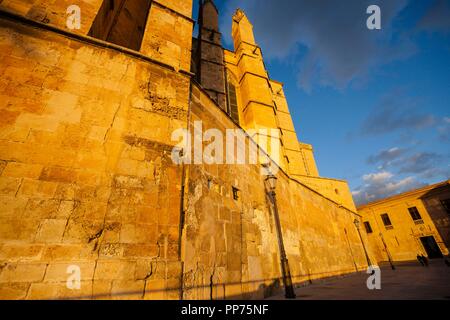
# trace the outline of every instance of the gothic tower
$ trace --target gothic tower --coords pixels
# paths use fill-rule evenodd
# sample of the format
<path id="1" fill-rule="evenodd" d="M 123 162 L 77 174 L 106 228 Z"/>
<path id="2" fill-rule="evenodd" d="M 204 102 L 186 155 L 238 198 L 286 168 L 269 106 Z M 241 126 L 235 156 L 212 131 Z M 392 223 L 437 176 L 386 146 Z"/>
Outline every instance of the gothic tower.
<path id="1" fill-rule="evenodd" d="M 199 24 L 198 46 L 196 59 L 197 69 L 197 80 L 209 94 L 219 105 L 222 109 L 226 111 L 226 100 L 223 51 L 221 41 L 222 36 L 219 30 L 219 13 L 217 8 L 212 0 L 200 0 L 198 24 Z"/>

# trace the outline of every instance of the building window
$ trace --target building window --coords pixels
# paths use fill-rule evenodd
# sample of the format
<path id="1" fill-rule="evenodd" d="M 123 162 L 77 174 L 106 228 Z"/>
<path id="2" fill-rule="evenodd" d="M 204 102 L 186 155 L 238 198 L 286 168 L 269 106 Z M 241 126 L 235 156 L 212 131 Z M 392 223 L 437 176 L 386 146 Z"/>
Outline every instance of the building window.
<path id="1" fill-rule="evenodd" d="M 234 187 L 232 187 L 233 199 L 237 201 L 238 201 L 240 197 L 239 196 L 239 189 L 238 189 Z"/>
<path id="2" fill-rule="evenodd" d="M 417 208 L 415 207 L 410 207 L 412 208 L 408 208 L 408 210 L 411 216 L 414 221 L 421 220 L 422 220 L 422 218 Z"/>
<path id="3" fill-rule="evenodd" d="M 383 213 L 385 214 L 381 214 L 381 218 L 386 229 L 392 229 L 393 227 L 390 219 L 387 213 Z"/>
<path id="4" fill-rule="evenodd" d="M 213 186 L 213 182 L 212 179 L 208 178 L 207 183 L 208 189 L 210 189 L 211 190 Z"/>
<path id="5" fill-rule="evenodd" d="M 236 87 L 228 81 L 228 90 L 229 100 L 228 98 L 229 104 L 229 111 L 228 109 L 229 114 L 234 121 L 239 124 L 239 114 L 238 109 L 237 98 Z"/>
<path id="6" fill-rule="evenodd" d="M 445 200 L 441 200 L 441 203 L 444 208 L 449 215 L 450 213 L 450 199 L 443 199 Z"/>
<path id="7" fill-rule="evenodd" d="M 90 36 L 134 50 L 139 51 L 140 49 L 152 1 L 148 0 L 104 0 L 88 34 Z"/>
<path id="8" fill-rule="evenodd" d="M 373 233 L 373 231 L 369 222 L 367 220 L 365 223 L 364 221 L 365 230 L 366 228 L 366 233 L 371 234 L 369 233 Z"/>

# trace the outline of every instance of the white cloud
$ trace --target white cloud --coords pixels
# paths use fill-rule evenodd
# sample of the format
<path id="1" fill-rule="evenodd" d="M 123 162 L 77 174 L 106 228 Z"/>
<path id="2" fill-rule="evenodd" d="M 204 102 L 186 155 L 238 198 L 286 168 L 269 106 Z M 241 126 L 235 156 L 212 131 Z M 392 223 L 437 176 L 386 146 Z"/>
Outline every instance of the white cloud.
<path id="1" fill-rule="evenodd" d="M 342 89 L 352 82 L 356 84 L 365 81 L 370 71 L 393 61 L 404 59 L 414 54 L 417 50 L 416 46 L 405 33 L 398 32 L 392 27 L 394 18 L 407 6 L 408 0 L 387 1 L 381 0 L 346 0 L 344 6 L 335 0 L 323 0 L 319 1 L 307 0 L 245 0 L 228 0 L 223 22 L 221 27 L 227 43 L 232 43 L 230 38 L 231 20 L 228 18 L 237 7 L 244 9 L 253 24 L 257 42 L 261 45 L 267 59 L 291 60 L 295 57 L 295 67 L 298 71 L 298 85 L 309 92 L 316 85 L 321 87 L 330 86 Z M 381 32 L 372 32 L 366 27 L 367 7 L 373 4 L 377 4 L 381 6 L 383 14 L 383 26 Z M 302 57 L 298 59 L 299 52 Z"/>
<path id="2" fill-rule="evenodd" d="M 418 181 L 412 175 L 399 180 L 389 171 L 380 171 L 382 172 L 370 173 L 362 176 L 363 185 L 352 191 L 352 194 L 357 205 L 360 205 L 369 202 L 388 197 L 392 195 L 400 193 L 426 185 Z"/>
<path id="3" fill-rule="evenodd" d="M 384 172 L 374 173 L 367 174 L 363 176 L 363 181 L 367 182 L 368 183 L 381 183 L 389 179 L 393 176 L 392 173 L 385 171 Z"/>

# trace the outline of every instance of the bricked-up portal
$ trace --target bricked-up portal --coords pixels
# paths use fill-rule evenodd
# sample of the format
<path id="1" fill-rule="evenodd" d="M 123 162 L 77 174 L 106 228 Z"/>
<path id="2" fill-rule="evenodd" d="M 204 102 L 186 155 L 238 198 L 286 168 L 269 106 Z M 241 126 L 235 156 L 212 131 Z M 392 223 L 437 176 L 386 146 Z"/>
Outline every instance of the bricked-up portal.
<path id="1" fill-rule="evenodd" d="M 89 35 L 96 38 L 129 48 L 134 50 L 139 51 L 141 46 L 147 19 L 152 1 L 148 0 L 104 0 L 99 12 L 96 17 L 90 30 Z"/>

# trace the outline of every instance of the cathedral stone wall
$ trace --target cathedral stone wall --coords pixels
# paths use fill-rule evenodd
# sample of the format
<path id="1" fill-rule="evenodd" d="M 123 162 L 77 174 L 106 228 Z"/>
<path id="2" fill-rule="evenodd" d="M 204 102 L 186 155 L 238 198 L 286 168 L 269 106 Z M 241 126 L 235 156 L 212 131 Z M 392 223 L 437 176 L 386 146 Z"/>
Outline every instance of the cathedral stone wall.
<path id="1" fill-rule="evenodd" d="M 190 78 L 167 68 L 115 51 L 3 19 L 0 23 L 1 57 L 0 116 L 0 297 L 5 298 L 29 299 L 42 298 L 179 298 L 178 290 L 166 290 L 178 287 L 180 273 L 179 252 L 179 223 L 181 179 L 181 168 L 173 164 L 170 158 L 172 148 L 171 131 L 186 127 Z M 82 283 L 81 290 L 66 289 L 67 269 L 69 265 L 80 265 Z"/>

